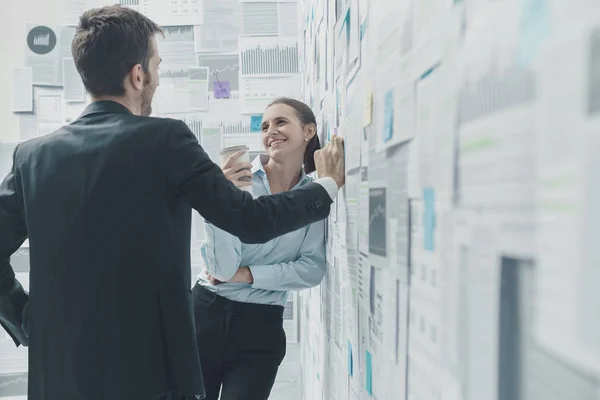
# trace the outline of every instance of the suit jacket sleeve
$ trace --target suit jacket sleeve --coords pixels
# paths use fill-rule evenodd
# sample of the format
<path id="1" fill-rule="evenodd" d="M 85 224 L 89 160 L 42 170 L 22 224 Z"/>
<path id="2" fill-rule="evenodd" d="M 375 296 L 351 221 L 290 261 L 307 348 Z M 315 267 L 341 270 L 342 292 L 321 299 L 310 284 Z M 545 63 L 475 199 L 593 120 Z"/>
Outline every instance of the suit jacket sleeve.
<path id="1" fill-rule="evenodd" d="M 213 163 L 199 144 L 196 138 L 184 122 L 170 119 L 167 140 L 167 187 L 172 195 L 182 199 L 201 214 L 208 222 L 238 237 L 244 243 L 264 243 L 274 238 L 328 217 L 332 200 L 325 189 L 320 184 L 312 183 L 295 190 L 271 196 L 262 196 L 254 200 L 250 194 L 235 187 L 224 175 L 219 166 Z"/>
<path id="2" fill-rule="evenodd" d="M 19 249 L 27 237 L 27 230 L 18 194 L 15 162 L 13 156 L 13 167 L 0 185 L 0 324 L 9 334 L 17 346 L 21 344 L 28 345 L 28 339 L 23 327 L 23 313 L 28 301 L 28 295 L 16 278 L 10 263 L 10 256 Z"/>

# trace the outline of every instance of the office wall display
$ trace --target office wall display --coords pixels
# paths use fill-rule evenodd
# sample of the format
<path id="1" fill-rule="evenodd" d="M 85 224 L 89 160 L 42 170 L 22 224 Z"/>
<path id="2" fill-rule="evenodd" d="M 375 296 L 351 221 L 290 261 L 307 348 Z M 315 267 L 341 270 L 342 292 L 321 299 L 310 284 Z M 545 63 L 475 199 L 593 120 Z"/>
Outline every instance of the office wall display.
<path id="1" fill-rule="evenodd" d="M 346 140 L 346 185 L 336 200 L 328 228 L 328 273 L 322 287 L 300 292 L 303 400 L 494 400 L 597 399 L 600 386 L 600 325 L 591 313 L 600 303 L 595 285 L 600 281 L 600 251 L 591 242 L 599 215 L 594 205 L 600 192 L 591 181 L 600 175 L 600 120 L 596 111 L 600 20 L 600 3 L 582 0 L 433 1 L 429 0 L 305 0 L 302 4 L 301 66 L 303 99 L 324 117 L 322 121 Z"/>

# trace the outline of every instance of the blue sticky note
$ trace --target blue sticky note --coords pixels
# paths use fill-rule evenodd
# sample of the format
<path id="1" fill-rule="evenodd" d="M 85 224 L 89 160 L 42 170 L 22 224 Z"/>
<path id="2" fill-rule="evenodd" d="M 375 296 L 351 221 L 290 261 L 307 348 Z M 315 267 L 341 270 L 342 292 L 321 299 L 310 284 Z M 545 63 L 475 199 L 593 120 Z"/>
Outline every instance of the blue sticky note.
<path id="1" fill-rule="evenodd" d="M 434 251 L 434 235 L 435 225 L 434 194 L 434 188 L 423 188 L 423 195 L 424 211 L 423 215 L 424 235 L 424 249 L 428 251 Z"/>
<path id="2" fill-rule="evenodd" d="M 262 115 L 252 115 L 251 118 L 251 126 L 250 128 L 251 132 L 259 132 L 261 131 Z"/>
<path id="3" fill-rule="evenodd" d="M 372 358 L 371 354 L 367 349 L 366 354 L 366 388 L 367 392 L 371 397 L 373 393 L 372 378 Z"/>
<path id="4" fill-rule="evenodd" d="M 385 94 L 384 101 L 384 118 L 383 141 L 385 143 L 392 139 L 393 135 L 394 115 L 394 98 L 393 89 L 391 89 Z"/>
<path id="5" fill-rule="evenodd" d="M 353 362 L 352 349 L 352 345 L 350 341 L 348 341 L 348 372 L 349 376 L 353 377 Z"/>
<path id="6" fill-rule="evenodd" d="M 524 66 L 530 65 L 537 55 L 540 47 L 550 32 L 550 12 L 547 0 L 521 0 L 521 17 L 519 31 L 519 40 L 517 61 L 519 65 Z"/>
<path id="7" fill-rule="evenodd" d="M 368 18 L 367 18 L 360 24 L 359 37 L 360 37 L 360 41 L 362 41 L 366 34 L 367 29 L 368 25 Z"/>
<path id="8" fill-rule="evenodd" d="M 226 99 L 230 98 L 230 85 L 229 81 L 215 81 L 213 86 L 214 94 L 216 99 Z"/>

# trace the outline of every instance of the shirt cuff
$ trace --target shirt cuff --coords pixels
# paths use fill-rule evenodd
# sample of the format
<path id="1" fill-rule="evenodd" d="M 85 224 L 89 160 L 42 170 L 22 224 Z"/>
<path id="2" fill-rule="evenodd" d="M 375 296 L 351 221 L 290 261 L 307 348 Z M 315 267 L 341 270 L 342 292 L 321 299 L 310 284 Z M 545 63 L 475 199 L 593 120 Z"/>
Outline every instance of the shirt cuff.
<path id="1" fill-rule="evenodd" d="M 339 189 L 337 184 L 333 178 L 329 177 L 323 177 L 315 180 L 314 183 L 316 183 L 320 185 L 326 190 L 330 197 L 333 202 L 336 199 Z"/>
<path id="2" fill-rule="evenodd" d="M 271 272 L 267 270 L 264 266 L 250 266 L 248 267 L 250 270 L 252 275 L 253 283 L 251 284 L 252 288 L 266 290 L 271 290 L 274 284 L 274 280 Z"/>

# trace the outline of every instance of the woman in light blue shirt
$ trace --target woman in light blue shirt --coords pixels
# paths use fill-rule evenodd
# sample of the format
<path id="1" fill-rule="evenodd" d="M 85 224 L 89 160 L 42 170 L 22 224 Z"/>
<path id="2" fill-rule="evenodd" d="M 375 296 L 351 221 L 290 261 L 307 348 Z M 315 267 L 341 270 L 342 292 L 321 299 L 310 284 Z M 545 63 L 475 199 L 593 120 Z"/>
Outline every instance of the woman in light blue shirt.
<path id="1" fill-rule="evenodd" d="M 267 400 L 286 351 L 286 339 L 283 327 L 283 312 L 289 291 L 309 288 L 319 285 L 326 273 L 324 220 L 259 245 L 241 243 L 239 239 L 206 222 L 207 239 L 201 250 L 206 269 L 193 289 L 197 339 L 207 400 L 217 400 L 221 390 L 221 400 Z M 267 153 L 256 158 L 252 164 L 241 163 L 224 170 L 226 176 L 238 186 L 251 184 L 255 197 L 293 190 L 311 181 L 307 174 L 315 171 L 314 152 L 320 148 L 314 113 L 306 104 L 289 98 L 281 98 L 269 105 L 262 116 L 262 143 Z M 239 181 L 241 176 L 251 176 L 251 182 Z"/>

